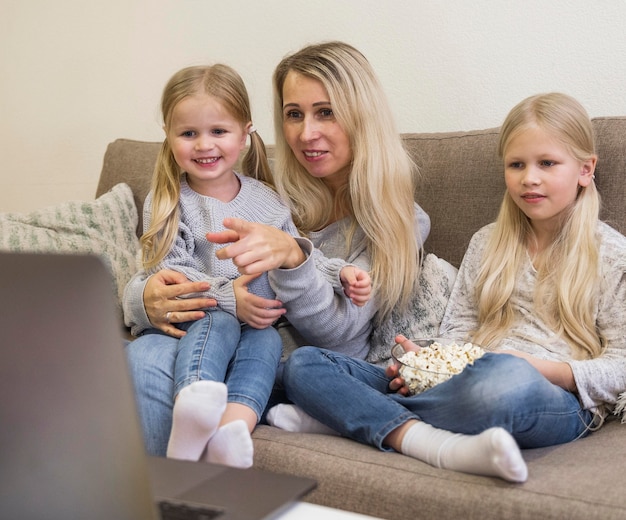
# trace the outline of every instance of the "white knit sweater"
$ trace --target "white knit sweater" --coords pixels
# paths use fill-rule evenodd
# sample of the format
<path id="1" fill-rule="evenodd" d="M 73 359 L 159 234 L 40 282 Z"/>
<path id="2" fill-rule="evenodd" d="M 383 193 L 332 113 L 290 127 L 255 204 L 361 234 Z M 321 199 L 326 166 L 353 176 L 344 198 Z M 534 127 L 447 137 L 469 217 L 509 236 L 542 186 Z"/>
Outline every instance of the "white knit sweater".
<path id="1" fill-rule="evenodd" d="M 596 409 L 604 416 L 613 408 L 619 393 L 626 389 L 626 237 L 604 223 L 598 222 L 597 232 L 600 240 L 601 291 L 596 314 L 596 329 L 607 339 L 608 347 L 600 357 L 587 360 L 575 360 L 568 344 L 554 333 L 537 315 L 534 309 L 533 293 L 536 282 L 536 273 L 529 258 L 519 278 L 512 299 L 518 319 L 507 338 L 501 342 L 496 350 L 514 350 L 524 352 L 543 359 L 568 362 L 572 368 L 582 406 L 586 409 Z M 490 224 L 480 230 L 473 236 L 463 260 L 440 329 L 440 336 L 464 339 L 468 332 L 476 329 L 478 321 L 476 301 L 474 297 L 474 283 L 477 277 L 483 250 L 494 225 Z"/>

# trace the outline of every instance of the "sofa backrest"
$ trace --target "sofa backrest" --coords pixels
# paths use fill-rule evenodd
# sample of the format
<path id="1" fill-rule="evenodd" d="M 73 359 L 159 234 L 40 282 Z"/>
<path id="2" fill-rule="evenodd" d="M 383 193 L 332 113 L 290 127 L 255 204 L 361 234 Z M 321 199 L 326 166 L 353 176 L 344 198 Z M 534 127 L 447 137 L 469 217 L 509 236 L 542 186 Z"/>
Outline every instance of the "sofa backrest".
<path id="1" fill-rule="evenodd" d="M 498 128 L 461 132 L 403 134 L 403 138 L 407 149 L 420 169 L 420 178 L 415 199 L 430 216 L 432 227 L 430 236 L 425 245 L 426 250 L 458 266 L 473 233 L 496 217 L 505 189 L 501 162 L 496 152 Z M 593 119 L 599 160 L 596 171 L 596 181 L 603 200 L 602 218 L 622 233 L 626 232 L 626 117 L 602 117 Z M 133 191 L 140 217 L 138 233 L 143 229 L 141 219 L 143 202 L 149 190 L 152 173 L 161 143 L 118 139 L 108 145 L 96 194 L 100 196 L 121 181 L 127 183 Z M 267 153 L 273 153 L 270 145 Z"/>

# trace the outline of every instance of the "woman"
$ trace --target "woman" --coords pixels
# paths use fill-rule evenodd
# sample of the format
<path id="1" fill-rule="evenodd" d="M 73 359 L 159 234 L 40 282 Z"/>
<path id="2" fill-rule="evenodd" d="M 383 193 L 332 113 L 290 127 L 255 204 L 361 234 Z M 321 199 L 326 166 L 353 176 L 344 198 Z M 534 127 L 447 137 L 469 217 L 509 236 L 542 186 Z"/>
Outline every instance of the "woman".
<path id="1" fill-rule="evenodd" d="M 245 275 L 269 271 L 270 282 L 284 309 L 268 309 L 268 315 L 277 320 L 283 313 L 307 343 L 363 359 L 367 353 L 372 325 L 387 318 L 392 309 L 408 304 L 419 269 L 419 251 L 431 228 L 428 217 L 414 202 L 415 168 L 403 147 L 381 87 L 368 61 L 354 48 L 340 41 L 309 46 L 281 60 L 274 73 L 276 148 L 275 186 L 278 192 L 288 204 L 303 238 L 295 238 L 271 226 L 229 218 L 223 222 L 230 231 L 206 236 L 218 243 L 235 242 L 218 251 L 218 258 L 231 258 Z M 184 277 L 166 270 L 149 278 L 136 281 L 126 290 L 135 295 L 139 304 L 128 310 L 127 320 L 147 322 L 164 333 L 155 341 L 140 337 L 127 347 L 135 384 L 149 453 L 164 454 L 171 423 L 172 371 L 176 340 L 184 334 L 174 324 L 201 318 L 205 313 L 196 310 L 216 304 L 203 296 L 208 284 L 188 282 Z M 353 305 L 342 295 L 341 281 L 318 269 L 320 255 L 346 261 L 370 272 L 373 291 L 371 300 L 364 308 Z M 394 248 L 388 248 L 388 237 L 394 236 Z M 193 298 L 178 298 L 195 293 Z"/>

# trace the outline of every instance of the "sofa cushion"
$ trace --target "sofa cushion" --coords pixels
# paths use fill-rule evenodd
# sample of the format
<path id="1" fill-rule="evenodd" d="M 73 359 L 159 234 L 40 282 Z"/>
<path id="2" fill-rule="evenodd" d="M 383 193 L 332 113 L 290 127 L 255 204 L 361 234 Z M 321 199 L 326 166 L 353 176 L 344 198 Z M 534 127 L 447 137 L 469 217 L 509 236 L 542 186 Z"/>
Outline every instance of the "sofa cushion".
<path id="1" fill-rule="evenodd" d="M 430 253 L 425 256 L 421 269 L 417 285 L 407 310 L 403 312 L 393 311 L 391 317 L 384 323 L 374 329 L 370 338 L 370 349 L 366 360 L 371 363 L 386 364 L 390 358 L 390 350 L 394 343 L 395 335 L 402 334 L 409 338 L 424 338 L 436 336 L 456 277 L 457 269 L 446 261 Z"/>
<path id="2" fill-rule="evenodd" d="M 143 229 L 142 219 L 143 215 L 143 204 L 149 190 L 156 161 L 162 143 L 137 141 L 128 139 L 119 139 L 109 144 L 104 156 L 102 171 L 96 191 L 97 198 L 119 183 L 125 183 L 129 185 L 133 193 L 138 215 L 137 228 L 137 235 L 141 236 Z"/>
<path id="3" fill-rule="evenodd" d="M 265 425 L 258 425 L 254 432 L 254 467 L 311 478 L 318 481 L 318 487 L 305 497 L 306 501 L 386 519 L 469 519 L 492 520 L 510 519 L 575 520 L 614 520 L 626 518 L 624 501 L 623 472 L 619 463 L 626 454 L 623 425 L 613 419 L 600 430 L 580 440 L 557 446 L 522 451 L 529 468 L 529 480 L 523 484 L 513 484 L 494 477 L 487 477 L 440 469 L 404 455 L 387 452 L 343 438 L 316 434 L 292 433 Z"/>
<path id="4" fill-rule="evenodd" d="M 403 134 L 404 144 L 420 171 L 415 199 L 431 218 L 431 232 L 425 244 L 426 251 L 433 253 L 458 267 L 472 235 L 479 229 L 496 218 L 505 189 L 502 165 L 497 153 L 498 128 L 462 132 L 420 133 Z"/>
<path id="5" fill-rule="evenodd" d="M 136 269 L 136 256 L 140 245 L 135 232 L 138 218 L 131 188 L 125 184 L 118 184 L 110 191 L 93 201 L 82 202 L 72 201 L 27 213 L 8 213 L 0 214 L 0 249 L 14 251 L 80 253 L 91 253 L 99 255 L 111 271 L 114 283 L 114 291 L 120 303 L 122 298 L 124 287 Z"/>

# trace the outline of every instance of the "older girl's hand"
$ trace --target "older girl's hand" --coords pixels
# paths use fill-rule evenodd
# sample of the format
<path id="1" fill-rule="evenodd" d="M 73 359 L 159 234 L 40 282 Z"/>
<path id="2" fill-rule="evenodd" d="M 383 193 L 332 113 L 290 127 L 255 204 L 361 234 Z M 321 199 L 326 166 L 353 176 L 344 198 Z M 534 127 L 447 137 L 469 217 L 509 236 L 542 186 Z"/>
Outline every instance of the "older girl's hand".
<path id="1" fill-rule="evenodd" d="M 398 393 L 405 396 L 409 394 L 409 389 L 404 380 L 399 373 L 399 365 L 395 362 L 386 368 L 386 376 L 390 378 L 389 389 L 392 392 Z M 419 350 L 419 347 L 412 342 L 403 335 L 398 335 L 394 338 L 396 343 L 401 343 L 406 351 Z"/>
<path id="2" fill-rule="evenodd" d="M 260 275 L 243 275 L 233 281 L 233 288 L 236 300 L 236 313 L 239 320 L 246 323 L 252 327 L 258 329 L 263 329 L 269 327 L 283 315 L 286 311 L 282 306 L 282 302 L 263 298 L 248 291 L 248 284 Z"/>
<path id="3" fill-rule="evenodd" d="M 552 383 L 566 390 L 574 393 L 578 390 L 570 363 L 564 362 L 540 359 L 527 353 L 511 350 L 501 350 L 494 352 L 498 354 L 509 354 L 526 360 L 542 374 L 547 379 Z"/>
<path id="4" fill-rule="evenodd" d="M 236 218 L 226 218 L 223 223 L 227 230 L 222 232 L 210 233 L 206 235 L 208 240 L 215 243 L 232 243 L 225 247 L 218 250 L 216 256 L 220 259 L 232 259 L 234 263 L 242 274 L 257 274 L 280 268 L 288 269 L 297 267 L 305 261 L 306 256 L 294 238 L 290 235 L 272 226 L 251 222 Z"/>
<path id="5" fill-rule="evenodd" d="M 149 278 L 144 289 L 143 299 L 146 312 L 153 326 L 174 337 L 180 338 L 186 334 L 172 324 L 201 319 L 206 313 L 201 310 L 218 305 L 215 299 L 199 297 L 195 298 L 178 298 L 182 296 L 207 291 L 211 286 L 206 282 L 190 282 L 183 274 L 169 270 L 161 270 Z"/>

